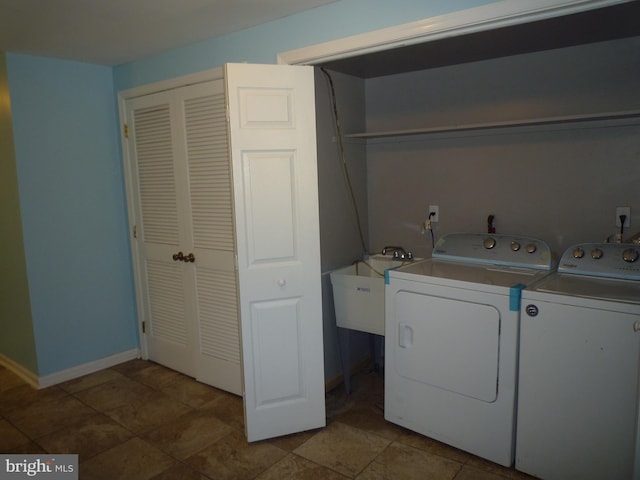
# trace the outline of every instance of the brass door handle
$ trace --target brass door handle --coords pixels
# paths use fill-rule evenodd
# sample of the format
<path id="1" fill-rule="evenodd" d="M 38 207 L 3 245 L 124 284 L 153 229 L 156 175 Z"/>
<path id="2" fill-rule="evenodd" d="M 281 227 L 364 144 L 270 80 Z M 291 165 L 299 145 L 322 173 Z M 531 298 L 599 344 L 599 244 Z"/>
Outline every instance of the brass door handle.
<path id="1" fill-rule="evenodd" d="M 182 252 L 181 251 L 177 252 L 179 253 L 173 254 L 172 259 L 173 257 L 173 261 L 179 261 L 177 260 L 184 261 L 184 257 L 185 258 Z"/>
<path id="2" fill-rule="evenodd" d="M 189 253 L 188 255 L 184 256 L 182 260 L 185 262 L 191 262 L 191 263 L 195 262 L 195 257 L 193 253 Z"/>

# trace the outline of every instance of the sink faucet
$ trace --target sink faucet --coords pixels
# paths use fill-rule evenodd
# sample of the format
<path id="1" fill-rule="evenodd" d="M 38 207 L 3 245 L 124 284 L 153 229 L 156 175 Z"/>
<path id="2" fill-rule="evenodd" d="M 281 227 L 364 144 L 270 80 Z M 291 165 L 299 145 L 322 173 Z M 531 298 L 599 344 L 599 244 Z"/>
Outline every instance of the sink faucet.
<path id="1" fill-rule="evenodd" d="M 400 260 L 412 260 L 413 256 L 412 252 L 407 252 L 403 247 L 395 246 L 385 246 L 382 250 L 381 254 L 386 256 L 387 252 L 393 252 L 393 258 Z"/>

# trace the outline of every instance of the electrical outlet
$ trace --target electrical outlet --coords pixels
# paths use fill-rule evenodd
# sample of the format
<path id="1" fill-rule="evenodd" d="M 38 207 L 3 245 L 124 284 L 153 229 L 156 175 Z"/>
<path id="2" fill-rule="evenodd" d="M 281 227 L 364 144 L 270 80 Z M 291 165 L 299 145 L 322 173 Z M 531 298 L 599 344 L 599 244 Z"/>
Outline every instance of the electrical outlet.
<path id="1" fill-rule="evenodd" d="M 430 205 L 429 208 L 429 212 L 428 214 L 434 213 L 434 215 L 430 217 L 431 222 L 439 222 L 440 219 L 439 214 L 439 206 Z"/>
<path id="2" fill-rule="evenodd" d="M 616 211 L 615 224 L 618 228 L 622 226 L 626 228 L 630 227 L 630 207 L 616 207 Z M 626 215 L 625 222 L 624 220 L 624 225 L 621 225 L 620 216 L 622 215 Z"/>

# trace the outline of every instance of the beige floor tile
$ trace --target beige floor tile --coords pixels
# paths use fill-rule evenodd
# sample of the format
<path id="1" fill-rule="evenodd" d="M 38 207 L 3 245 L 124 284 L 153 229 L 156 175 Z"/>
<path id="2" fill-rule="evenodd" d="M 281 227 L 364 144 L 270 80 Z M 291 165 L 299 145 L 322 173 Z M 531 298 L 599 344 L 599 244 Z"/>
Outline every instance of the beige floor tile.
<path id="1" fill-rule="evenodd" d="M 404 429 L 384 419 L 384 412 L 377 405 L 365 403 L 361 403 L 355 405 L 347 411 L 334 416 L 332 420 L 338 421 L 356 428 L 370 432 L 390 440 L 395 440 L 404 433 Z"/>
<path id="2" fill-rule="evenodd" d="M 32 387 L 26 384 L 23 384 L 0 393 L 0 410 L 1 414 L 4 418 L 8 418 L 10 413 L 14 410 L 20 410 L 30 406 L 33 402 L 49 399 L 53 400 L 68 396 L 64 391 L 55 386 L 39 390 Z"/>
<path id="3" fill-rule="evenodd" d="M 480 470 L 476 468 L 467 465 L 463 467 L 455 478 L 455 480 L 505 480 L 505 477 L 484 470 Z"/>
<path id="4" fill-rule="evenodd" d="M 279 437 L 272 439 L 268 439 L 269 443 L 281 449 L 286 451 L 291 452 L 299 447 L 304 443 L 310 439 L 317 433 L 321 430 L 318 429 L 312 430 L 298 433 Z"/>
<path id="5" fill-rule="evenodd" d="M 0 367 L 0 392 L 2 392 L 22 385 L 26 385 L 25 381 L 17 375 L 11 371 L 3 367 Z"/>
<path id="6" fill-rule="evenodd" d="M 490 472 L 511 480 L 531 480 L 535 478 L 524 473 L 518 471 L 513 468 L 509 468 L 496 464 L 484 459 L 472 455 L 467 462 L 468 465 L 479 470 Z"/>
<path id="7" fill-rule="evenodd" d="M 197 408 L 201 407 L 221 397 L 228 395 L 227 393 L 183 375 L 178 375 L 171 383 L 159 386 L 159 390 L 175 399 L 192 407 Z"/>
<path id="8" fill-rule="evenodd" d="M 303 458 L 294 454 L 290 454 L 283 459 L 258 476 L 256 480 L 344 480 L 348 478 L 334 471 Z"/>
<path id="9" fill-rule="evenodd" d="M 60 388 L 68 393 L 75 393 L 110 381 L 119 379 L 123 377 L 123 375 L 111 369 L 105 369 L 97 372 L 68 381 L 58 385 Z"/>
<path id="10" fill-rule="evenodd" d="M 231 427 L 217 419 L 207 412 L 195 411 L 186 414 L 169 423 L 147 433 L 145 439 L 159 448 L 177 458 L 183 460 L 216 442 L 233 431 Z"/>
<path id="11" fill-rule="evenodd" d="M 420 449 L 433 454 L 439 455 L 452 460 L 462 463 L 466 463 L 472 456 L 471 454 L 438 441 L 403 428 L 403 432 L 396 440 L 397 442 Z"/>
<path id="12" fill-rule="evenodd" d="M 37 444 L 33 441 L 30 441 L 26 444 L 20 445 L 3 451 L 0 453 L 15 454 L 36 454 L 47 453 L 41 446 Z"/>
<path id="13" fill-rule="evenodd" d="M 244 414 L 243 399 L 235 395 L 225 392 L 220 392 L 221 394 L 215 399 L 199 408 L 201 410 L 211 412 L 215 417 L 234 428 L 243 432 L 245 431 L 244 420 Z"/>
<path id="14" fill-rule="evenodd" d="M 175 465 L 177 461 L 139 438 L 133 438 L 128 441 L 80 463 L 79 468 L 79 478 L 95 480 L 113 480 L 118 479 L 145 480 L 150 479 Z"/>
<path id="15" fill-rule="evenodd" d="M 337 422 L 331 422 L 328 427 L 318 433 L 294 451 L 294 453 L 350 477 L 357 475 L 379 454 L 390 444 L 389 440 L 374 434 Z"/>
<path id="16" fill-rule="evenodd" d="M 148 362 L 146 368 L 139 368 L 131 371 L 127 376 L 134 380 L 156 389 L 165 386 L 173 384 L 178 379 L 185 376 L 179 372 L 175 371 L 156 363 Z"/>
<path id="17" fill-rule="evenodd" d="M 6 416 L 11 423 L 31 438 L 34 439 L 69 427 L 80 423 L 95 415 L 95 411 L 70 395 L 65 394 L 54 398 L 47 397 L 31 402 L 27 407 L 9 412 Z"/>
<path id="18" fill-rule="evenodd" d="M 50 453 L 67 454 L 78 454 L 81 462 L 101 452 L 109 449 L 130 439 L 133 434 L 111 419 L 101 414 L 96 414 L 79 425 L 53 433 L 37 439 L 37 443 Z"/>
<path id="19" fill-rule="evenodd" d="M 5 452 L 11 449 L 13 449 L 29 443 L 31 440 L 7 421 L 0 419 L 0 452 Z"/>
<path id="20" fill-rule="evenodd" d="M 144 404 L 154 397 L 158 392 L 149 387 L 123 376 L 73 394 L 83 402 L 95 409 L 103 413 L 120 407 L 129 406 L 139 406 Z"/>
<path id="21" fill-rule="evenodd" d="M 398 443 L 393 443 L 366 468 L 361 474 L 357 476 L 357 480 L 395 480 L 399 479 L 406 480 L 452 480 L 461 469 L 463 464 L 438 456 L 430 454 L 421 450 Z"/>
<path id="22" fill-rule="evenodd" d="M 231 434 L 187 459 L 186 463 L 206 475 L 217 480 L 227 480 L 232 479 L 237 480 L 252 479 L 287 455 L 286 452 L 266 442 L 260 442 L 248 443 L 242 433 L 234 430 Z"/>
<path id="23" fill-rule="evenodd" d="M 125 404 L 106 411 L 104 413 L 128 429 L 138 434 L 146 432 L 158 427 L 166 422 L 177 418 L 191 411 L 191 408 L 171 398 L 160 392 L 157 392 L 142 401 Z"/>
<path id="24" fill-rule="evenodd" d="M 148 368 L 155 363 L 147 360 L 135 359 L 110 367 L 114 370 L 126 376 L 130 376 L 134 374 L 140 370 Z"/>
<path id="25" fill-rule="evenodd" d="M 153 477 L 151 480 L 209 480 L 210 477 L 208 477 L 186 465 L 182 463 L 175 464 L 176 465 Z"/>

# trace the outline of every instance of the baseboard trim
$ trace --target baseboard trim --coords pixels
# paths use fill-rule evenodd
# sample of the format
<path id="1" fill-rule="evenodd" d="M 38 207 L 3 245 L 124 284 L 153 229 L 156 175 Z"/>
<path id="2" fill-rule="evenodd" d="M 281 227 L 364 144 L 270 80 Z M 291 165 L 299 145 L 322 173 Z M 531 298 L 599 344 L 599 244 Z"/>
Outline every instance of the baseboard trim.
<path id="1" fill-rule="evenodd" d="M 17 363 L 5 355 L 0 353 L 0 364 L 21 378 L 34 388 L 39 388 L 39 379 L 37 375 L 26 368 L 20 364 Z"/>
<path id="2" fill-rule="evenodd" d="M 51 374 L 39 378 L 38 388 L 45 388 L 89 374 L 141 357 L 140 349 L 136 348 L 106 357 Z"/>
<path id="3" fill-rule="evenodd" d="M 41 389 L 61 383 L 89 374 L 141 357 L 141 351 L 136 348 L 106 357 L 51 374 L 40 377 L 16 362 L 0 353 L 0 364 L 20 377 L 33 387 L 37 389 Z"/>
<path id="4" fill-rule="evenodd" d="M 344 384 L 344 376 L 342 372 L 336 375 L 325 381 L 325 392 L 328 392 Z M 370 355 L 368 355 L 350 367 L 350 375 L 353 375 L 365 369 L 371 364 L 372 360 Z"/>

